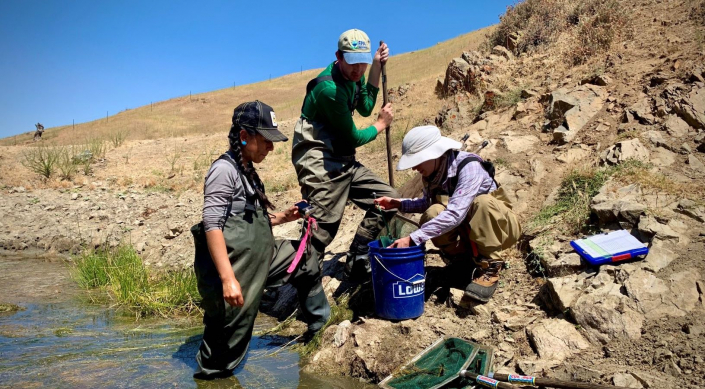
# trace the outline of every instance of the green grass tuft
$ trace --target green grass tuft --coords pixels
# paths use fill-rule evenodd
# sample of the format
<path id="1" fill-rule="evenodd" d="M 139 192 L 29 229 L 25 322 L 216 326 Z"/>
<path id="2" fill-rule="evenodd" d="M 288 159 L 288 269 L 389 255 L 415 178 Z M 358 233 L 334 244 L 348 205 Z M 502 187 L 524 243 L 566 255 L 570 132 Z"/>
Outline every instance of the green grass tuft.
<path id="1" fill-rule="evenodd" d="M 104 248 L 87 251 L 74 260 L 74 277 L 81 286 L 88 289 L 97 288 L 105 290 L 110 299 L 115 301 L 119 306 L 127 309 L 138 317 L 156 316 L 189 315 L 198 311 L 197 304 L 200 298 L 197 288 L 195 275 L 192 270 L 184 270 L 168 271 L 152 274 L 131 246 L 127 245 L 122 245 L 113 249 Z"/>
<path id="2" fill-rule="evenodd" d="M 346 320 L 352 320 L 353 314 L 352 310 L 349 307 L 349 303 L 352 296 L 360 290 L 360 286 L 351 294 L 345 293 L 336 299 L 334 304 L 331 307 L 331 314 L 327 323 L 315 335 L 309 342 L 300 346 L 298 350 L 302 358 L 309 358 L 315 351 L 319 349 L 325 330 L 332 325 L 336 325 Z"/>

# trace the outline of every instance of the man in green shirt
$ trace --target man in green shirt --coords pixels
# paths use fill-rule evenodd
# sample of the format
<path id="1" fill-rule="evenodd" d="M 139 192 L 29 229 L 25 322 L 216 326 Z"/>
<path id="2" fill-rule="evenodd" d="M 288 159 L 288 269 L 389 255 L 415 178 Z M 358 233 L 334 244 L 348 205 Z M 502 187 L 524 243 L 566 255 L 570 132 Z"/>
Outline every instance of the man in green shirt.
<path id="1" fill-rule="evenodd" d="M 382 213 L 373 206 L 373 194 L 393 197 L 397 192 L 355 159 L 355 149 L 372 141 L 391 123 L 393 116 L 391 103 L 382 108 L 375 122 L 369 127 L 357 129 L 352 117 L 355 111 L 364 117 L 370 116 L 375 106 L 382 64 L 387 62 L 389 54 L 387 44 L 382 44 L 372 57 L 370 40 L 364 32 L 354 29 L 344 32 L 339 38 L 335 61 L 308 84 L 300 118 L 295 126 L 292 150 L 292 161 L 296 170 L 303 197 L 316 208 L 312 215 L 317 220 L 318 230 L 312 229 L 311 250 L 306 254 L 317 256 L 320 265 L 322 255 L 337 233 L 346 203 L 350 200 L 367 213 L 358 228 L 347 255 L 345 271 L 351 281 L 365 281 L 369 276 L 368 243 L 376 238 L 383 226 Z M 371 63 L 368 82 L 363 75 Z M 384 212 L 385 219 L 394 215 L 390 212 Z M 315 273 L 317 269 L 305 269 Z"/>

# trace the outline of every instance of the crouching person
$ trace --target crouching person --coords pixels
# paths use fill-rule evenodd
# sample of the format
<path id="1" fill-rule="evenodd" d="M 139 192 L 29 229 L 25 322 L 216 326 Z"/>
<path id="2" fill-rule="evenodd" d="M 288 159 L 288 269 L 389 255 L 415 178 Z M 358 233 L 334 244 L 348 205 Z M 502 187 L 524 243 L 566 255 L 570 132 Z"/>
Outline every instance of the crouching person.
<path id="1" fill-rule="evenodd" d="M 194 378 L 211 379 L 230 375 L 243 359 L 247 351 L 264 288 L 290 283 L 296 288 L 302 310 L 308 325 L 309 333 L 315 333 L 328 321 L 330 308 L 321 284 L 320 267 L 315 258 L 292 267 L 299 241 L 275 241 L 271 229 L 273 225 L 294 221 L 301 217 L 295 205 L 281 213 L 269 213 L 267 209 L 273 207 L 265 194 L 265 189 L 253 166 L 262 162 L 273 147 L 273 142 L 288 140 L 278 129 L 274 113 L 271 107 L 258 101 L 240 104 L 235 110 L 229 135 L 230 149 L 213 163 L 205 179 L 203 221 L 192 228 L 196 248 L 194 266 L 204 311 L 204 330 L 203 339 L 196 357 L 198 365 Z"/>
<path id="2" fill-rule="evenodd" d="M 469 282 L 465 289 L 466 296 L 481 302 L 488 302 L 497 287 L 500 270 L 504 267 L 503 251 L 514 246 L 521 235 L 521 228 L 508 200 L 493 178 L 485 168 L 486 164 L 479 156 L 458 150 L 462 145 L 457 141 L 441 136 L 439 129 L 434 126 L 415 127 L 404 137 L 402 145 L 402 156 L 397 166 L 398 170 L 413 169 L 421 174 L 424 186 L 423 198 L 413 199 L 395 199 L 388 197 L 377 198 L 374 202 L 386 209 L 397 209 L 409 213 L 422 213 L 419 229 L 408 236 L 397 240 L 390 247 L 406 247 L 420 244 L 428 240 L 441 250 L 445 258 L 452 262 L 464 261 L 474 263 L 474 270 L 467 276 Z"/>

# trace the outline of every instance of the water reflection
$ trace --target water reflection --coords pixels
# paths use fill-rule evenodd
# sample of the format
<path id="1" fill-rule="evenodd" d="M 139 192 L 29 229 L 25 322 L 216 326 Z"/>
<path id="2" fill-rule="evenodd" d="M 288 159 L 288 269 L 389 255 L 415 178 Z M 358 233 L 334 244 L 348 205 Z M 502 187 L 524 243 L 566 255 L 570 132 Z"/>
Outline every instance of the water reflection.
<path id="1" fill-rule="evenodd" d="M 186 320 L 135 320 L 117 313 L 111 309 L 82 303 L 80 296 L 84 293 L 75 288 L 63 263 L 42 262 L 36 259 L 0 257 L 0 302 L 16 304 L 26 309 L 16 312 L 0 313 L 0 387 L 32 387 L 75 388 L 112 387 L 118 388 L 137 387 L 237 388 L 241 387 L 292 388 L 296 387 L 315 388 L 327 387 L 350 388 L 365 386 L 352 380 L 341 379 L 334 381 L 301 374 L 298 353 L 284 347 L 291 339 L 274 336 L 253 337 L 246 359 L 233 377 L 212 381 L 193 380 L 192 375 L 196 367 L 195 356 L 202 337 L 202 323 Z M 270 328 L 276 324 L 274 320 L 260 315 L 254 331 Z"/>

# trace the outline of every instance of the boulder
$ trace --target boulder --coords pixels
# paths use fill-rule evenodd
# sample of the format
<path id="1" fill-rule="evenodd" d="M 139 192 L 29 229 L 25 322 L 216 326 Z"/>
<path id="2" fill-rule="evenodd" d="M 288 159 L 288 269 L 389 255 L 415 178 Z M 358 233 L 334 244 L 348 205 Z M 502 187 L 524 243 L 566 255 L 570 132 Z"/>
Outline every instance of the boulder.
<path id="1" fill-rule="evenodd" d="M 634 184 L 622 187 L 616 188 L 614 182 L 610 181 L 601 188 L 599 193 L 592 199 L 590 207 L 591 211 L 597 216 L 601 224 L 607 224 L 615 222 L 625 223 L 632 226 L 638 224 L 642 215 L 648 209 L 647 205 L 641 203 L 642 193 L 639 187 Z"/>
<path id="2" fill-rule="evenodd" d="M 639 123 L 647 125 L 654 124 L 655 122 L 655 118 L 652 114 L 652 110 L 650 98 L 646 95 L 642 95 L 639 101 L 625 110 L 625 114 L 633 116 Z"/>
<path id="3" fill-rule="evenodd" d="M 582 145 L 578 148 L 572 148 L 563 153 L 555 158 L 560 162 L 568 164 L 585 159 L 591 154 L 591 150 L 586 146 Z"/>
<path id="4" fill-rule="evenodd" d="M 552 277 L 559 277 L 580 272 L 584 265 L 579 254 L 573 252 L 571 253 L 565 253 L 560 255 L 557 259 L 553 260 L 542 258 L 541 263 L 547 274 Z"/>
<path id="5" fill-rule="evenodd" d="M 490 53 L 498 56 L 503 57 L 507 60 L 510 61 L 514 59 L 514 55 L 507 48 L 497 45 L 499 46 L 495 46 Z"/>
<path id="6" fill-rule="evenodd" d="M 649 161 L 650 155 L 649 149 L 645 147 L 637 137 L 626 141 L 619 142 L 606 150 L 601 154 L 601 158 L 604 163 L 615 165 L 624 162 L 630 159 L 640 160 L 645 162 Z"/>
<path id="7" fill-rule="evenodd" d="M 590 84 L 600 86 L 605 86 L 612 83 L 613 80 L 610 76 L 606 75 L 602 74 L 604 75 L 594 75 L 582 80 L 580 83 L 582 85 L 586 84 Z"/>
<path id="8" fill-rule="evenodd" d="M 673 274 L 665 281 L 659 278 L 654 274 L 645 270 L 638 270 L 629 276 L 628 280 L 624 284 L 628 296 L 636 301 L 639 310 L 651 320 L 655 320 L 665 317 L 682 317 L 695 308 L 699 301 L 699 295 L 696 283 L 700 276 L 698 271 L 692 270 Z"/>
<path id="9" fill-rule="evenodd" d="M 705 89 L 694 85 L 691 89 L 685 85 L 676 83 L 668 86 L 663 92 L 662 95 L 671 109 L 686 122 L 691 126 L 697 129 L 705 129 Z"/>
<path id="10" fill-rule="evenodd" d="M 686 122 L 676 115 L 669 115 L 664 124 L 664 129 L 667 133 L 673 137 L 679 138 L 687 135 L 690 127 Z"/>
<path id="11" fill-rule="evenodd" d="M 564 320 L 556 319 L 544 319 L 537 323 L 527 327 L 527 334 L 539 357 L 544 358 L 550 358 L 556 360 L 561 361 L 590 347 L 590 345 L 580 333 L 576 329 L 574 325 Z"/>
<path id="12" fill-rule="evenodd" d="M 532 135 L 525 135 L 523 136 L 507 136 L 502 138 L 504 142 L 505 146 L 510 153 L 514 154 L 527 151 L 533 149 L 535 144 L 541 142 L 536 136 Z"/>
<path id="13" fill-rule="evenodd" d="M 692 169 L 698 172 L 705 172 L 705 164 L 698 159 L 695 155 L 689 153 L 687 162 L 691 169 Z"/>
<path id="14" fill-rule="evenodd" d="M 562 361 L 554 359 L 544 359 L 540 360 L 530 359 L 525 359 L 517 361 L 517 366 L 520 371 L 526 375 L 537 376 L 542 376 L 544 372 L 548 372 L 557 366 L 561 365 Z"/>
<path id="15" fill-rule="evenodd" d="M 602 109 L 607 93 L 603 87 L 587 84 L 568 89 L 558 89 L 551 93 L 547 117 L 550 121 L 550 128 L 557 128 L 562 125 L 565 130 L 560 131 L 558 134 L 554 133 L 554 140 L 561 142 L 569 142 L 575 135 L 581 129 L 585 126 L 594 115 Z M 572 134 L 558 135 L 566 132 L 572 132 Z"/>
<path id="16" fill-rule="evenodd" d="M 663 147 L 658 147 L 651 155 L 651 161 L 655 166 L 664 167 L 672 166 L 671 165 L 676 162 L 677 154 Z"/>
<path id="17" fill-rule="evenodd" d="M 659 241 L 654 241 L 654 244 L 649 248 L 649 252 L 646 257 L 644 262 L 640 263 L 643 269 L 648 270 L 655 273 L 668 266 L 676 257 L 674 252 L 664 247 L 666 243 Z"/>
<path id="18" fill-rule="evenodd" d="M 575 302 L 585 288 L 584 280 L 576 275 L 568 275 L 570 276 L 549 278 L 546 284 L 550 301 L 545 302 L 550 306 L 559 312 L 563 312 L 572 307 L 573 302 Z"/>
<path id="19" fill-rule="evenodd" d="M 680 235 L 667 225 L 659 222 L 652 216 L 643 216 L 639 219 L 638 230 L 642 237 L 642 241 L 659 240 L 672 240 L 676 242 L 680 242 Z"/>
<path id="20" fill-rule="evenodd" d="M 466 89 L 466 85 L 465 84 L 467 76 L 471 66 L 468 62 L 461 58 L 453 58 L 447 68 L 444 82 L 443 83 L 443 87 L 444 95 L 452 95 Z"/>
<path id="21" fill-rule="evenodd" d="M 641 338 L 641 330 L 644 320 L 644 316 L 636 310 L 633 302 L 627 297 L 620 293 L 621 285 L 612 283 L 600 286 L 603 282 L 598 282 L 598 289 L 580 296 L 572 305 L 571 312 L 577 323 L 585 329 L 591 341 L 604 344 L 613 339 L 631 339 L 635 340 Z"/>
<path id="22" fill-rule="evenodd" d="M 697 203 L 691 200 L 687 199 L 681 199 L 674 210 L 680 213 L 692 218 L 697 221 L 701 223 L 705 223 L 705 207 L 701 206 Z"/>

